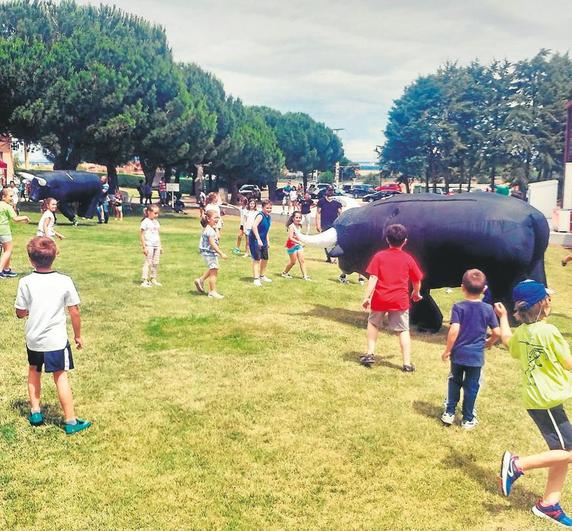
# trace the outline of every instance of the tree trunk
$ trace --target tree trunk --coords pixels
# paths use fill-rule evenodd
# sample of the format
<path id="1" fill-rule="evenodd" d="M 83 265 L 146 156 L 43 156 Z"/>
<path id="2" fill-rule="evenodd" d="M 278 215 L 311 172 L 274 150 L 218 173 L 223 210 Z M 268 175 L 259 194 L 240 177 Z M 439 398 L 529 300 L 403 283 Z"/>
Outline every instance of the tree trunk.
<path id="1" fill-rule="evenodd" d="M 425 171 L 425 192 L 428 193 L 429 193 L 429 189 L 430 173 L 430 169 L 428 165 Z"/>
<path id="2" fill-rule="evenodd" d="M 496 167 L 494 163 L 493 164 L 491 167 L 489 177 L 490 177 L 490 181 L 491 191 L 494 191 L 496 186 L 495 183 L 495 179 Z"/>
<path id="3" fill-rule="evenodd" d="M 58 155 L 54 159 L 53 170 L 68 170 L 75 171 L 78 165 L 81 161 L 81 158 L 78 153 L 72 150 L 67 156 L 63 154 Z"/>
<path id="4" fill-rule="evenodd" d="M 109 192 L 112 196 L 115 193 L 118 187 L 118 179 L 117 170 L 115 164 L 109 162 L 106 164 L 108 180 L 109 188 Z"/>
<path id="5" fill-rule="evenodd" d="M 276 194 L 277 182 L 278 181 L 269 181 L 268 184 L 268 199 L 273 200 Z"/>
<path id="6" fill-rule="evenodd" d="M 303 172 L 303 177 L 302 175 L 303 181 L 303 188 L 305 192 L 307 190 L 308 176 L 307 172 Z"/>
<path id="7" fill-rule="evenodd" d="M 238 204 L 238 182 L 234 179 L 227 179 L 230 196 L 230 203 L 234 205 Z"/>
<path id="8" fill-rule="evenodd" d="M 141 166 L 143 170 L 145 177 L 145 184 L 148 184 L 152 186 L 155 176 L 157 168 L 157 165 L 147 163 L 142 160 L 141 161 Z"/>

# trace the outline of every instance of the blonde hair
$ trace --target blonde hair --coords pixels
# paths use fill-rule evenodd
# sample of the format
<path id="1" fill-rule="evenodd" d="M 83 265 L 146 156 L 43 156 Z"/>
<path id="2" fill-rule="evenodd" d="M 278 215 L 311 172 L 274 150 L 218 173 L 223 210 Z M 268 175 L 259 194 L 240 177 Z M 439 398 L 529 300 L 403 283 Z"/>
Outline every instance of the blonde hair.
<path id="1" fill-rule="evenodd" d="M 544 319 L 548 316 L 549 298 L 548 296 L 525 310 L 523 307 L 527 304 L 522 301 L 517 301 L 515 304 L 514 318 L 518 321 L 525 324 L 532 324 Z"/>

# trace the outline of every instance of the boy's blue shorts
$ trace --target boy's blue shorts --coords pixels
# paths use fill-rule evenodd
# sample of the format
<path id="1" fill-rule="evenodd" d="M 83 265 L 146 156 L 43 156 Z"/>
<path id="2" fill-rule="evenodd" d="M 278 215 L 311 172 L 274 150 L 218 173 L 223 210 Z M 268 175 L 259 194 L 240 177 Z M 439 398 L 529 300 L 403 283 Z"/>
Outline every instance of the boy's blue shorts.
<path id="1" fill-rule="evenodd" d="M 48 373 L 60 371 L 67 371 L 74 368 L 72 353 L 69 341 L 64 348 L 59 350 L 42 352 L 32 350 L 27 347 L 28 359 L 29 366 L 35 366 L 37 372 L 42 372 L 42 366 L 45 365 L 45 372 Z"/>

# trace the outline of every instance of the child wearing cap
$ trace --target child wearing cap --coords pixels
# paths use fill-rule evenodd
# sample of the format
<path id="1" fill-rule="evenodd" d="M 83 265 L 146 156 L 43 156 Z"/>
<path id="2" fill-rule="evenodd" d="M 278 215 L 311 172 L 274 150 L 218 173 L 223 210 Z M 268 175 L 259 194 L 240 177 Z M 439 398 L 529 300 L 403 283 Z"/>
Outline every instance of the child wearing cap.
<path id="1" fill-rule="evenodd" d="M 572 427 L 563 408 L 563 403 L 572 396 L 572 358 L 569 345 L 555 326 L 547 323 L 545 319 L 550 313 L 550 298 L 545 286 L 538 282 L 530 280 L 518 283 L 512 292 L 515 303 L 515 318 L 522 323 L 512 334 L 509 326 L 506 307 L 500 303 L 495 303 L 495 310 L 500 320 L 501 338 L 504 345 L 508 347 L 510 354 L 520 362 L 523 388 L 522 397 L 529 414 L 538 427 L 550 450 L 534 455 L 520 457 L 507 451 L 502 455 L 500 478 L 502 494 L 508 497 L 515 481 L 527 471 L 539 468 L 548 468 L 548 477 L 544 495 L 531 510 L 535 515 L 552 521 L 564 527 L 572 527 L 572 519 L 566 515 L 560 506 L 561 493 L 566 477 L 568 465 L 572 460 Z"/>

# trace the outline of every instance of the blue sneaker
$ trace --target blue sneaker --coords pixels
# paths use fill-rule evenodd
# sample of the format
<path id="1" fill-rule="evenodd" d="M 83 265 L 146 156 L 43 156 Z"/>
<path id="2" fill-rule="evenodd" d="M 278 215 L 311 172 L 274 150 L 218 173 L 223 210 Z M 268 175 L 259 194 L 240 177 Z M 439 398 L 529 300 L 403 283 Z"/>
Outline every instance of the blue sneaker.
<path id="1" fill-rule="evenodd" d="M 539 500 L 532 509 L 533 514 L 540 517 L 545 519 L 550 520 L 563 527 L 572 527 L 572 518 L 565 514 L 561 507 L 559 503 L 553 505 L 547 506 L 541 505 L 541 500 Z"/>
<path id="2" fill-rule="evenodd" d="M 500 479 L 502 494 L 508 497 L 515 481 L 525 473 L 516 468 L 515 461 L 519 458 L 508 451 L 505 451 L 502 457 L 500 475 Z"/>
<path id="3" fill-rule="evenodd" d="M 42 425 L 44 422 L 44 417 L 42 413 L 40 412 L 33 412 L 35 413 L 31 413 L 28 417 L 28 419 L 31 425 L 36 427 Z"/>
<path id="4" fill-rule="evenodd" d="M 11 270 L 12 269 L 2 270 L 2 276 L 6 277 L 7 278 L 13 278 L 18 276 L 18 274 Z"/>
<path id="5" fill-rule="evenodd" d="M 67 435 L 72 435 L 78 432 L 88 428 L 91 426 L 91 422 L 78 418 L 76 420 L 76 424 L 65 424 L 65 431 Z"/>

